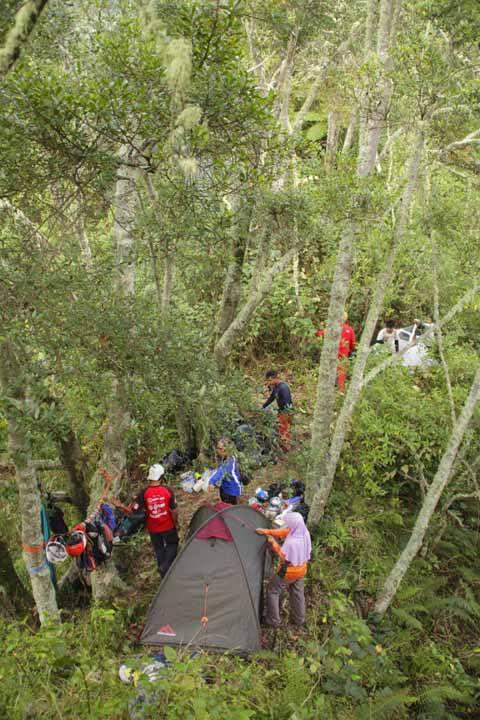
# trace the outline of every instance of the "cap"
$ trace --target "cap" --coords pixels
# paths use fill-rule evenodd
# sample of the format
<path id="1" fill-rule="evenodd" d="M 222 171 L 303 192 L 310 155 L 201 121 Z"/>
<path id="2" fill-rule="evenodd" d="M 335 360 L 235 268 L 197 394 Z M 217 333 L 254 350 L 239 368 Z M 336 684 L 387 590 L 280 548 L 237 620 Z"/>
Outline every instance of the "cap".
<path id="1" fill-rule="evenodd" d="M 149 480 L 158 481 L 165 473 L 163 465 L 159 464 L 155 464 L 150 466 L 147 478 Z"/>

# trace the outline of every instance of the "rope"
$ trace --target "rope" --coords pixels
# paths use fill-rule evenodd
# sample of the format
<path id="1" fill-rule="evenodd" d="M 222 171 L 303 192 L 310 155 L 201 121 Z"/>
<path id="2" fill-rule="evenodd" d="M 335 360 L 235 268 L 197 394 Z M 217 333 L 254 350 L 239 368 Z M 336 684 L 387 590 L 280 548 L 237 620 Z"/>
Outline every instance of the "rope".
<path id="1" fill-rule="evenodd" d="M 204 603 L 203 614 L 200 621 L 205 628 L 207 624 L 209 620 L 207 615 L 208 595 L 209 585 L 207 584 L 205 585 L 204 598 Z"/>

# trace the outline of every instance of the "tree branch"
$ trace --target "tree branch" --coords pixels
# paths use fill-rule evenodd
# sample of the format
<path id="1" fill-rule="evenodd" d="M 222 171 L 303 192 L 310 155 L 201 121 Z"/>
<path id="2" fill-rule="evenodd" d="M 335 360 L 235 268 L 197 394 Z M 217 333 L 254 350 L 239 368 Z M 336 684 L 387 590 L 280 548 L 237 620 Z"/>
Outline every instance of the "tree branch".
<path id="1" fill-rule="evenodd" d="M 214 353 L 217 363 L 220 368 L 224 367 L 226 360 L 232 349 L 234 344 L 241 335 L 256 311 L 270 290 L 274 280 L 277 275 L 282 272 L 295 255 L 296 248 L 291 248 L 272 266 L 259 285 L 252 293 L 238 314 L 216 344 L 214 349 Z"/>
<path id="2" fill-rule="evenodd" d="M 0 199 L 0 210 L 10 211 L 13 215 L 15 219 L 29 229 L 41 247 L 45 248 L 49 248 L 49 240 L 34 222 L 27 217 L 23 211 L 16 207 L 7 199 L 5 198 Z"/>
<path id="3" fill-rule="evenodd" d="M 0 79 L 5 78 L 8 73 L 13 67 L 20 55 L 22 48 L 35 26 L 43 9 L 49 0 L 27 0 L 17 12 L 15 16 L 15 21 L 14 25 L 8 33 L 4 45 L 0 50 Z"/>
<path id="4" fill-rule="evenodd" d="M 331 57 L 324 57 L 318 69 L 318 75 L 310 87 L 307 96 L 292 125 L 291 130 L 291 136 L 300 131 L 304 123 L 305 117 L 310 110 L 317 97 L 320 88 L 324 82 L 328 71 L 330 67 L 338 58 L 343 56 L 358 36 L 361 25 L 362 23 L 358 22 L 353 25 L 350 35 L 344 42 L 340 44 Z"/>
<path id="5" fill-rule="evenodd" d="M 439 302 L 438 267 L 438 255 L 436 245 L 432 229 L 432 271 L 434 302 L 434 319 L 436 331 L 436 335 L 440 358 L 444 372 L 445 379 L 450 406 L 452 422 L 453 427 L 456 422 L 456 412 L 454 400 L 448 365 L 445 357 L 443 343 L 443 337 L 440 325 Z"/>
<path id="6" fill-rule="evenodd" d="M 471 144 L 480 144 L 480 138 L 478 137 L 480 134 L 480 128 L 465 136 L 463 139 L 452 142 L 443 149 L 442 153 L 449 152 L 453 150 L 467 146 Z"/>

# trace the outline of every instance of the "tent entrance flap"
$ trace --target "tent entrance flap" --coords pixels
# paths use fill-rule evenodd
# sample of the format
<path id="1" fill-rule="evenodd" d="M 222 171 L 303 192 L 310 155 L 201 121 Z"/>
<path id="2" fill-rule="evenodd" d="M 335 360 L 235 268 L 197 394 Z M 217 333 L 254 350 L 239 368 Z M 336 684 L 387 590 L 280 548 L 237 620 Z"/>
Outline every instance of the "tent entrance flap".
<path id="1" fill-rule="evenodd" d="M 247 652 L 260 649 L 260 613 L 265 561 L 265 538 L 254 533 L 255 527 L 269 527 L 269 522 L 262 514 L 248 506 L 238 505 L 216 512 L 203 507 L 192 517 L 190 538 L 161 584 L 151 606 L 141 640 L 146 645 L 187 645 L 239 652 Z M 199 524 L 198 513 L 204 522 Z M 221 533 L 228 537 L 218 537 Z"/>
<path id="2" fill-rule="evenodd" d="M 228 527 L 222 518 L 215 515 L 203 526 L 196 532 L 196 538 L 200 540 L 205 539 L 215 538 L 224 540 L 228 542 L 233 542 L 233 538 Z"/>

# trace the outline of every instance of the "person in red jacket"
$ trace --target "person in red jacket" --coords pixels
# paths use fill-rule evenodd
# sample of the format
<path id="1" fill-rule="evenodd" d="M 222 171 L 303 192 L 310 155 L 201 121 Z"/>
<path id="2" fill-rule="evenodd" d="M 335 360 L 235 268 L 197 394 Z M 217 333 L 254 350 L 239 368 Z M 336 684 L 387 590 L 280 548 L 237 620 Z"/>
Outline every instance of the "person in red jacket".
<path id="1" fill-rule="evenodd" d="M 146 528 L 149 534 L 156 557 L 159 574 L 163 578 L 173 562 L 177 554 L 179 541 L 177 528 L 178 524 L 178 512 L 173 491 L 161 482 L 165 472 L 163 465 L 155 464 L 149 468 L 147 479 L 151 482 L 140 494 L 136 500 L 137 507 L 145 510 L 146 516 Z"/>
<path id="2" fill-rule="evenodd" d="M 346 379 L 346 361 L 355 349 L 356 341 L 354 329 L 347 323 L 348 317 L 347 313 L 345 312 L 343 317 L 343 321 L 338 349 L 338 356 L 339 362 L 337 366 L 337 385 L 340 391 L 344 391 Z M 325 335 L 325 330 L 317 330 L 315 334 L 319 337 Z"/>

